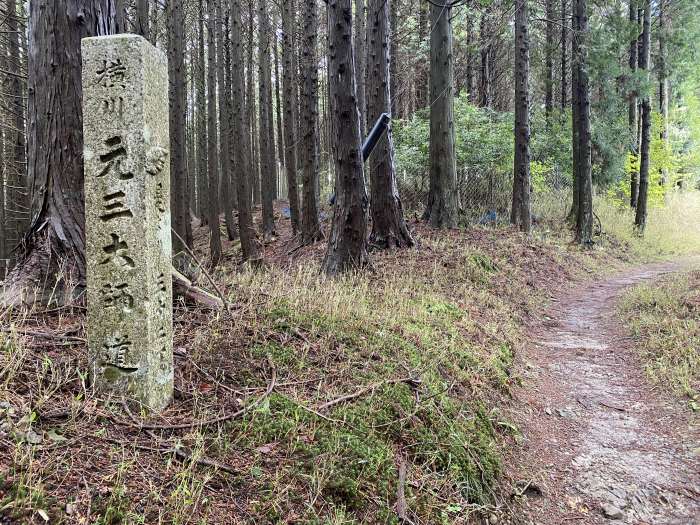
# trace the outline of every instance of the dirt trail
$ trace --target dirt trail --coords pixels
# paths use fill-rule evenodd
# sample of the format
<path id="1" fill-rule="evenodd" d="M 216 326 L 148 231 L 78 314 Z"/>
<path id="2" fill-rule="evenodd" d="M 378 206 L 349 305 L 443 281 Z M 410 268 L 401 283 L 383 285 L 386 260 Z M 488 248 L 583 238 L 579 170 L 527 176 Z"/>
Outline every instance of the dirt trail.
<path id="1" fill-rule="evenodd" d="M 544 321 L 532 327 L 532 343 L 526 354 L 526 380 L 517 397 L 525 412 L 522 423 L 525 442 L 517 478 L 534 481 L 527 491 L 528 497 L 518 512 L 517 522 L 543 525 L 616 523 L 635 524 L 700 524 L 700 429 L 690 421 L 688 411 L 679 402 L 668 399 L 653 388 L 645 377 L 638 357 L 617 318 L 616 302 L 627 287 L 682 269 L 683 263 L 667 263 L 650 266 L 570 290 L 550 309 Z"/>

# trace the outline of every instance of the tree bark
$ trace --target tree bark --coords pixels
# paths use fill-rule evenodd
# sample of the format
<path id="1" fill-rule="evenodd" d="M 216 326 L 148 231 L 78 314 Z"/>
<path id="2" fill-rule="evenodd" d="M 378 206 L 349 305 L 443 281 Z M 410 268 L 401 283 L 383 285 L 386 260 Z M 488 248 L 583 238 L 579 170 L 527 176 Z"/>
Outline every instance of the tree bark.
<path id="1" fill-rule="evenodd" d="M 452 41 L 451 8 L 447 4 L 443 7 L 431 4 L 431 14 L 430 69 L 430 142 L 429 147 L 430 169 L 430 185 L 427 206 L 424 218 L 435 228 L 453 228 L 457 226 L 458 204 L 456 181 L 456 165 L 454 141 L 453 45 Z"/>
<path id="2" fill-rule="evenodd" d="M 580 192 L 580 185 L 579 181 L 580 173 L 580 140 L 579 136 L 580 126 L 580 106 L 578 98 L 580 92 L 578 89 L 578 70 L 576 63 L 580 39 L 578 38 L 579 33 L 577 11 L 577 0 L 571 0 L 572 27 L 571 36 L 571 101 L 572 123 L 572 205 L 566 221 L 575 226 L 577 222 L 579 212 Z"/>
<path id="3" fill-rule="evenodd" d="M 3 302 L 15 304 L 53 299 L 60 301 L 84 289 L 86 264 L 85 253 L 83 170 L 81 38 L 112 34 L 116 31 L 115 8 L 111 0 L 96 0 L 86 5 L 80 0 L 35 0 L 30 3 L 29 22 L 28 87 L 28 176 L 33 188 L 32 217 L 31 224 L 23 242 L 19 263 L 7 278 Z"/>
<path id="4" fill-rule="evenodd" d="M 659 54 L 658 58 L 659 62 L 658 66 L 659 86 L 659 112 L 662 118 L 662 127 L 660 135 L 664 148 L 668 148 L 669 108 L 669 79 L 666 52 L 666 42 L 668 26 L 666 0 L 659 0 Z M 668 181 L 668 169 L 664 166 L 661 170 L 660 184 L 665 186 Z"/>
<path id="5" fill-rule="evenodd" d="M 208 156 L 206 90 L 206 76 L 204 19 L 205 15 L 203 0 L 199 0 L 198 35 L 197 60 L 196 94 L 197 118 L 197 208 L 202 224 L 206 224 L 207 220 L 208 198 Z"/>
<path id="6" fill-rule="evenodd" d="M 561 67 L 560 106 L 563 115 L 566 110 L 568 102 L 567 69 L 567 46 L 568 42 L 567 19 L 568 15 L 567 6 L 567 0 L 561 0 Z"/>
<path id="7" fill-rule="evenodd" d="M 220 179 L 219 187 L 220 191 L 220 203 L 224 213 L 224 221 L 228 240 L 236 239 L 236 230 L 233 218 L 233 211 L 234 205 L 231 193 L 231 148 L 230 141 L 231 137 L 230 122 L 230 104 L 229 65 L 227 61 L 228 49 L 228 23 L 224 24 L 224 20 L 228 20 L 227 11 L 225 15 L 222 4 L 223 0 L 218 0 L 216 8 L 216 29 L 217 57 L 218 65 L 217 70 L 219 121 L 219 157 Z"/>
<path id="8" fill-rule="evenodd" d="M 274 180 L 276 176 L 276 168 L 274 160 L 274 145 L 270 138 L 273 133 L 271 126 L 272 120 L 271 116 L 272 108 L 271 85 L 270 40 L 270 24 L 267 9 L 267 0 L 258 0 L 258 53 L 259 123 L 259 134 L 262 210 L 262 229 L 264 237 L 268 239 L 276 234 L 275 229 L 273 204 L 274 198 Z"/>
<path id="9" fill-rule="evenodd" d="M 550 127 L 553 108 L 553 90 L 554 84 L 553 65 L 554 43 L 554 15 L 553 0 L 546 0 L 546 38 L 545 61 L 545 115 L 547 126 Z"/>
<path id="10" fill-rule="evenodd" d="M 530 134 L 529 111 L 529 45 L 528 22 L 528 5 L 527 0 L 516 0 L 515 25 L 515 113 L 514 133 L 515 137 L 514 176 L 511 217 L 511 223 L 524 233 L 529 233 L 531 228 L 530 179 Z"/>
<path id="11" fill-rule="evenodd" d="M 490 107 L 492 103 L 491 90 L 491 77 L 490 66 L 492 50 L 491 35 L 487 28 L 490 22 L 489 18 L 489 8 L 487 7 L 481 14 L 479 37 L 481 42 L 480 51 L 480 57 L 481 61 L 480 65 L 479 106 L 484 107 Z"/>
<path id="12" fill-rule="evenodd" d="M 587 6 L 586 0 L 573 0 L 576 5 L 577 46 L 574 60 L 576 71 L 576 100 L 578 107 L 578 183 L 579 190 L 576 229 L 576 239 L 579 244 L 588 245 L 592 244 L 593 226 L 592 191 L 591 145 L 590 108 L 590 95 L 587 64 L 588 54 L 588 40 L 589 36 Z"/>
<path id="13" fill-rule="evenodd" d="M 303 35 L 303 43 L 301 53 L 302 90 L 301 97 L 300 136 L 299 140 L 303 190 L 302 217 L 302 243 L 313 243 L 323 238 L 318 213 L 318 201 L 316 195 L 316 188 L 318 177 L 319 163 L 317 141 L 318 143 L 318 69 L 316 49 L 317 43 L 318 21 L 316 0 L 302 0 L 304 8 Z"/>
<path id="14" fill-rule="evenodd" d="M 639 162 L 639 135 L 638 130 L 639 124 L 638 99 L 636 85 L 629 91 L 628 112 L 628 122 L 631 140 L 630 143 L 630 154 Z M 638 66 L 638 36 L 637 36 L 630 42 L 629 51 L 629 62 L 630 74 L 634 83 L 634 79 Z M 630 205 L 633 209 L 636 207 L 638 196 L 638 186 L 639 174 L 638 169 L 632 168 L 630 175 Z M 629 0 L 629 18 L 630 24 L 638 27 L 638 0 Z"/>
<path id="15" fill-rule="evenodd" d="M 180 239 L 184 239 L 187 245 L 192 246 L 192 234 L 187 201 L 186 139 L 185 130 L 185 117 L 187 112 L 184 55 L 184 19 L 183 0 L 169 0 L 167 9 L 168 29 L 169 98 L 170 160 L 172 226 L 177 235 L 172 235 L 173 252 L 177 253 L 184 250 Z"/>
<path id="16" fill-rule="evenodd" d="M 368 200 L 365 187 L 364 172 L 361 150 L 360 121 L 356 95 L 355 69 L 352 42 L 352 0 L 328 0 L 329 22 L 329 82 L 335 118 L 334 130 L 336 181 L 336 195 L 332 228 L 326 253 L 322 266 L 324 272 L 328 275 L 335 275 L 353 269 L 361 268 L 368 263 L 367 244 L 367 222 Z"/>
<path id="17" fill-rule="evenodd" d="M 366 44 L 365 40 L 366 36 L 366 23 L 365 0 L 354 0 L 355 7 L 354 20 L 354 47 L 355 67 L 357 91 L 357 100 L 360 116 L 360 129 L 362 138 L 366 137 L 368 124 L 367 120 L 366 83 Z"/>
<path id="18" fill-rule="evenodd" d="M 300 232 L 301 226 L 297 180 L 297 112 L 295 108 L 298 104 L 298 69 L 296 49 L 296 0 L 288 0 L 283 3 L 282 21 L 283 25 L 283 72 L 284 78 L 283 83 L 284 87 L 283 100 L 284 109 L 285 159 L 285 166 L 292 231 L 294 235 Z"/>
<path id="19" fill-rule="evenodd" d="M 399 195 L 396 181 L 392 132 L 390 125 L 384 137 L 376 147 L 370 159 L 372 231 L 370 237 L 370 245 L 383 249 L 412 246 L 414 242 L 404 220 L 402 204 Z M 367 113 L 369 122 L 374 122 L 384 113 L 391 113 L 389 34 L 389 3 L 393 0 L 369 0 L 367 22 L 368 67 L 367 84 Z"/>
<path id="20" fill-rule="evenodd" d="M 247 65 L 246 111 L 248 122 L 248 131 L 251 135 L 250 148 L 251 169 L 249 174 L 251 185 L 254 205 L 259 205 L 261 201 L 261 187 L 260 160 L 259 151 L 256 112 L 257 114 L 256 98 L 254 95 L 255 85 L 253 51 L 255 46 L 254 41 L 254 36 L 255 18 L 254 14 L 255 8 L 254 4 L 255 0 L 249 0 L 248 4 L 249 8 L 248 26 Z"/>
<path id="21" fill-rule="evenodd" d="M 150 40 L 149 13 L 149 4 L 148 0 L 136 0 L 136 8 L 135 33 L 140 35 L 149 40 Z M 184 21 L 184 12 L 176 16 L 180 16 Z M 181 44 L 184 47 L 184 31 L 182 35 L 183 40 Z M 179 2 L 180 10 L 185 7 Z M 171 3 L 173 0 L 169 0 Z"/>
<path id="22" fill-rule="evenodd" d="M 647 204 L 649 180 L 650 156 L 651 122 L 651 109 L 650 98 L 648 94 L 644 94 L 642 98 L 641 155 L 640 165 L 639 192 L 638 200 L 636 209 L 635 224 L 640 234 L 643 234 L 646 225 L 647 215 Z M 651 0 L 644 0 L 644 7 L 642 41 L 639 69 L 648 77 L 649 61 L 649 57 L 651 45 Z"/>
<path id="23" fill-rule="evenodd" d="M 239 233 L 241 241 L 241 249 L 244 260 L 256 265 L 260 263 L 261 257 L 255 238 L 255 229 L 253 221 L 251 199 L 252 198 L 249 174 L 251 170 L 249 121 L 246 113 L 244 100 L 245 86 L 243 66 L 243 46 L 241 12 L 241 0 L 230 0 L 230 6 L 232 61 L 232 97 L 233 105 L 231 113 L 234 144 L 238 145 L 234 163 L 235 177 L 237 188 Z"/>
<path id="24" fill-rule="evenodd" d="M 216 98 L 217 90 L 216 75 L 217 67 L 215 35 L 216 31 L 216 17 L 215 0 L 207 0 L 208 7 L 207 14 L 207 91 L 208 165 L 208 206 L 207 213 L 210 232 L 210 263 L 213 268 L 220 262 L 222 252 L 219 224 L 219 167 L 217 131 L 218 117 Z"/>

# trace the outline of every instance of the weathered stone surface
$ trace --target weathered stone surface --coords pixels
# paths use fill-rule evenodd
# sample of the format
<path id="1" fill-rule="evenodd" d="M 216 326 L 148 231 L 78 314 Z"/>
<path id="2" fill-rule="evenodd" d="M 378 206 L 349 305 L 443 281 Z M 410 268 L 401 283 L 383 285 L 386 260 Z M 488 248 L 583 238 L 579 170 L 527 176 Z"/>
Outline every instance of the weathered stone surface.
<path id="1" fill-rule="evenodd" d="M 117 35 L 82 39 L 87 274 L 88 340 L 91 362 L 91 376 L 98 393 L 131 397 L 156 411 L 165 407 L 172 397 L 173 387 L 171 256 L 167 61 L 164 55 L 139 35 Z"/>

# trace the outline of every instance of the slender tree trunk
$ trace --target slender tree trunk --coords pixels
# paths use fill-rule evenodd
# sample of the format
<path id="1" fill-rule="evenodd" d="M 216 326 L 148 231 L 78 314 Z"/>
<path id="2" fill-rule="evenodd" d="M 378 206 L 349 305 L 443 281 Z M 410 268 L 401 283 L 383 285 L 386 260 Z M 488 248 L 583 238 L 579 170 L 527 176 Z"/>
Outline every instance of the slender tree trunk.
<path id="1" fill-rule="evenodd" d="M 372 230 L 369 243 L 380 248 L 388 248 L 412 246 L 414 242 L 405 222 L 396 180 L 394 158 L 394 146 L 390 126 L 384 138 L 380 141 L 370 159 Z M 394 0 L 369 0 L 367 22 L 368 66 L 367 85 L 367 114 L 370 122 L 374 122 L 384 113 L 389 113 L 391 96 L 389 79 L 390 71 L 389 36 L 389 2 Z"/>
<path id="2" fill-rule="evenodd" d="M 217 91 L 216 73 L 217 69 L 216 48 L 216 10 L 215 6 L 216 0 L 207 0 L 208 7 L 207 14 L 207 48 L 208 54 L 207 88 L 208 110 L 207 114 L 208 142 L 208 219 L 210 231 L 210 250 L 211 266 L 215 267 L 220 262 L 222 251 L 219 223 L 219 165 L 217 132 L 218 116 L 216 99 Z"/>
<path id="3" fill-rule="evenodd" d="M 324 273 L 331 275 L 362 267 L 368 263 L 367 244 L 367 218 L 368 200 L 366 192 L 361 148 L 360 121 L 356 95 L 355 71 L 352 42 L 352 0 L 329 0 L 328 6 L 329 18 L 329 78 L 335 118 L 334 130 L 336 179 L 336 194 L 332 227 L 326 254 L 322 265 Z"/>
<path id="4" fill-rule="evenodd" d="M 3 302 L 15 304 L 37 300 L 44 302 L 50 297 L 60 300 L 84 287 L 86 266 L 85 253 L 83 170 L 81 38 L 111 34 L 116 31 L 114 2 L 107 0 L 95 0 L 87 5 L 77 0 L 33 0 L 29 7 L 28 104 L 28 176 L 33 188 L 32 217 L 31 224 L 23 243 L 19 263 L 7 278 Z M 69 287 L 77 282 L 77 290 Z"/>
<path id="5" fill-rule="evenodd" d="M 236 239 L 236 231 L 233 218 L 233 201 L 231 193 L 231 184 L 230 180 L 231 172 L 230 117 L 229 113 L 230 107 L 228 100 L 230 96 L 230 87 L 227 81 L 228 64 L 226 58 L 228 51 L 228 31 L 223 32 L 224 20 L 228 18 L 224 13 L 221 3 L 226 0 L 217 0 L 216 13 L 216 32 L 217 60 L 218 64 L 217 71 L 219 122 L 219 173 L 220 207 L 224 213 L 224 221 L 228 240 Z"/>
<path id="6" fill-rule="evenodd" d="M 149 13 L 149 4 L 148 0 L 136 0 L 135 33 L 140 35 L 150 40 Z M 182 35 L 183 41 L 180 45 L 184 47 L 184 31 Z M 183 5 L 179 4 L 181 9 L 185 9 Z M 184 19 L 184 11 L 180 16 Z"/>
<path id="7" fill-rule="evenodd" d="M 245 86 L 243 66 L 243 46 L 241 12 L 241 0 L 230 0 L 231 11 L 230 16 L 231 24 L 232 72 L 232 97 L 233 105 L 231 113 L 234 143 L 237 147 L 234 165 L 238 204 L 238 221 L 243 259 L 256 265 L 260 263 L 261 258 L 257 243 L 252 212 L 250 179 L 248 175 L 251 165 L 249 123 L 246 113 L 244 100 Z"/>
<path id="8" fill-rule="evenodd" d="M 481 14 L 479 38 L 481 42 L 480 51 L 480 57 L 481 61 L 480 68 L 479 103 L 480 107 L 490 107 L 492 103 L 491 90 L 491 75 L 490 66 L 492 50 L 491 35 L 487 28 L 489 26 L 490 20 L 488 8 Z"/>
<path id="9" fill-rule="evenodd" d="M 209 162 L 208 155 L 207 120 L 206 81 L 205 40 L 204 21 L 205 13 L 203 0 L 199 0 L 198 37 L 198 63 L 196 84 L 197 98 L 197 195 L 199 216 L 203 225 L 207 223 L 208 198 L 209 190 L 208 179 L 209 175 L 208 166 Z"/>
<path id="10" fill-rule="evenodd" d="M 529 45 L 528 22 L 528 5 L 527 0 L 516 0 L 515 27 L 515 119 L 514 127 L 515 141 L 514 176 L 511 217 L 511 223 L 524 233 L 529 233 L 531 228 L 530 181 L 530 134 L 529 111 Z"/>
<path id="11" fill-rule="evenodd" d="M 466 87 L 468 94 L 468 99 L 471 104 L 475 104 L 477 95 L 475 87 L 474 76 L 474 34 L 475 30 L 474 17 L 474 13 L 468 12 L 466 22 L 467 30 L 467 44 L 466 71 Z"/>
<path id="12" fill-rule="evenodd" d="M 659 0 L 659 54 L 658 58 L 659 62 L 658 66 L 659 84 L 659 112 L 662 118 L 662 127 L 660 135 L 664 148 L 668 148 L 669 108 L 669 82 L 667 66 L 666 47 L 666 42 L 668 26 L 666 0 Z M 668 181 L 668 169 L 664 166 L 661 170 L 660 185 L 666 185 Z"/>
<path id="13" fill-rule="evenodd" d="M 284 105 L 285 161 L 285 166 L 292 231 L 295 236 L 301 230 L 301 226 L 297 180 L 297 115 L 295 109 L 298 105 L 298 85 L 297 81 L 298 71 L 297 57 L 295 49 L 296 39 L 296 0 L 288 0 L 283 3 L 282 21 L 283 25 L 283 43 Z"/>
<path id="14" fill-rule="evenodd" d="M 316 0 L 302 0 L 304 8 L 303 39 L 301 54 L 302 87 L 301 100 L 300 135 L 299 140 L 303 190 L 302 225 L 302 243 L 312 243 L 323 238 L 319 221 L 318 204 L 316 193 L 319 165 L 317 141 L 318 141 L 318 69 L 316 49 L 317 43 L 318 21 Z"/>
<path id="15" fill-rule="evenodd" d="M 169 98 L 170 160 L 171 194 L 172 224 L 173 230 L 177 233 L 172 235 L 172 243 L 174 254 L 183 250 L 180 237 L 191 246 L 192 237 L 191 226 L 187 204 L 186 138 L 185 131 L 185 117 L 187 109 L 185 92 L 184 37 L 184 12 L 182 0 L 169 0 L 167 9 L 168 33 Z"/>
<path id="16" fill-rule="evenodd" d="M 253 51 L 255 46 L 255 36 L 254 32 L 255 22 L 255 18 L 254 14 L 255 8 L 254 0 L 249 0 L 248 35 L 248 41 L 247 52 L 248 58 L 246 107 L 249 123 L 249 131 L 251 134 L 251 169 L 250 174 L 254 205 L 259 205 L 261 202 L 261 175 L 258 137 L 258 133 L 256 97 L 254 95 L 255 88 Z"/>
<path id="17" fill-rule="evenodd" d="M 444 8 L 431 3 L 431 31 L 430 54 L 430 98 L 431 102 L 430 119 L 430 186 L 426 211 L 424 218 L 435 228 L 453 228 L 457 226 L 458 204 L 456 181 L 456 164 L 454 144 L 454 134 L 453 51 L 451 17 L 451 8 L 446 4 Z"/>
<path id="18" fill-rule="evenodd" d="M 276 176 L 276 168 L 274 162 L 274 145 L 271 141 L 271 115 L 272 107 L 271 90 L 270 37 L 269 18 L 267 10 L 267 0 L 258 0 L 258 46 L 259 58 L 258 62 L 259 72 L 258 76 L 259 98 L 259 130 L 262 212 L 262 223 L 263 235 L 267 239 L 276 234 L 275 229 L 273 204 L 274 198 L 274 180 Z"/>
<path id="19" fill-rule="evenodd" d="M 588 245 L 592 244 L 593 226 L 592 191 L 591 149 L 590 100 L 587 60 L 588 56 L 588 40 L 589 36 L 587 6 L 586 0 L 574 0 L 576 7 L 577 44 L 576 49 L 576 55 L 574 59 L 576 71 L 576 101 L 578 105 L 578 184 L 579 190 L 577 219 L 576 224 L 576 240 L 581 244 Z"/>
<path id="20" fill-rule="evenodd" d="M 638 121 L 639 120 L 637 91 L 636 86 L 629 91 L 628 112 L 628 122 L 631 140 L 630 149 L 630 154 L 639 162 L 639 152 L 638 148 L 639 144 Z M 633 78 L 636 73 L 638 65 L 638 36 L 637 36 L 630 42 L 629 51 L 629 62 L 630 74 Z M 632 168 L 630 175 L 630 207 L 636 207 L 638 196 L 638 180 L 639 174 L 638 169 Z M 637 16 L 638 10 L 637 5 L 639 0 L 629 0 L 629 18 L 630 24 L 638 27 Z"/>
<path id="21" fill-rule="evenodd" d="M 361 137 L 365 138 L 368 124 L 367 119 L 366 84 L 366 76 L 365 71 L 366 67 L 366 23 L 365 0 L 354 0 L 355 5 L 354 22 L 354 51 L 356 75 L 357 95 L 357 103 L 359 108 Z"/>
<path id="22" fill-rule="evenodd" d="M 280 74 L 279 59 L 279 44 L 277 38 L 277 32 L 276 29 L 273 33 L 274 42 L 273 49 L 275 73 L 274 91 L 275 95 L 275 108 L 277 148 L 277 163 L 275 191 L 275 198 L 280 198 L 281 194 L 280 185 L 282 181 L 280 175 L 285 172 L 285 149 L 282 116 L 281 87 L 282 79 Z"/>
<path id="23" fill-rule="evenodd" d="M 562 113 L 563 115 L 565 113 L 568 102 L 567 92 L 568 94 L 567 77 L 567 48 L 568 40 L 567 21 L 568 15 L 567 4 L 567 0 L 561 0 L 561 71 L 561 82 L 560 105 Z"/>
<path id="24" fill-rule="evenodd" d="M 579 135 L 580 127 L 580 106 L 578 98 L 580 93 L 578 89 L 578 69 L 576 63 L 578 54 L 579 38 L 578 17 L 576 16 L 577 10 L 577 0 L 571 0 L 572 21 L 571 42 L 571 101 L 572 123 L 572 206 L 567 218 L 567 221 L 575 226 L 578 218 L 580 198 L 580 139 Z"/>
<path id="25" fill-rule="evenodd" d="M 554 84 L 553 65 L 554 43 L 554 9 L 553 4 L 554 0 L 546 0 L 546 38 L 545 61 L 546 78 L 545 83 L 545 115 L 547 126 L 551 126 L 551 120 L 553 108 L 553 92 Z"/>
<path id="26" fill-rule="evenodd" d="M 636 211 L 635 224 L 640 234 L 644 233 L 647 217 L 647 204 L 649 180 L 650 156 L 651 122 L 651 109 L 650 98 L 648 93 L 643 95 L 642 100 L 641 155 L 639 185 L 639 193 Z M 648 78 L 649 62 L 649 57 L 651 45 L 651 0 L 644 0 L 643 28 L 641 53 L 639 67 Z"/>

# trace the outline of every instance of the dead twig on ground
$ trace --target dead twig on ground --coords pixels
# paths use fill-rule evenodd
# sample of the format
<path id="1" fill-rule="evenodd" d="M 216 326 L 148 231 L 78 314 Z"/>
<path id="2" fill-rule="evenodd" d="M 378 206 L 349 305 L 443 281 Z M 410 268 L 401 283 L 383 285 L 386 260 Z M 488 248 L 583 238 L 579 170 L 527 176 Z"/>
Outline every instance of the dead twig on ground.
<path id="1" fill-rule="evenodd" d="M 355 392 L 335 399 L 327 402 L 318 407 L 317 410 L 320 411 L 356 398 L 361 396 L 368 392 L 372 391 L 381 386 L 400 383 L 405 383 L 413 388 L 417 388 L 421 382 L 420 380 L 412 377 L 407 377 L 405 378 L 389 380 L 371 384 L 359 389 Z"/>

